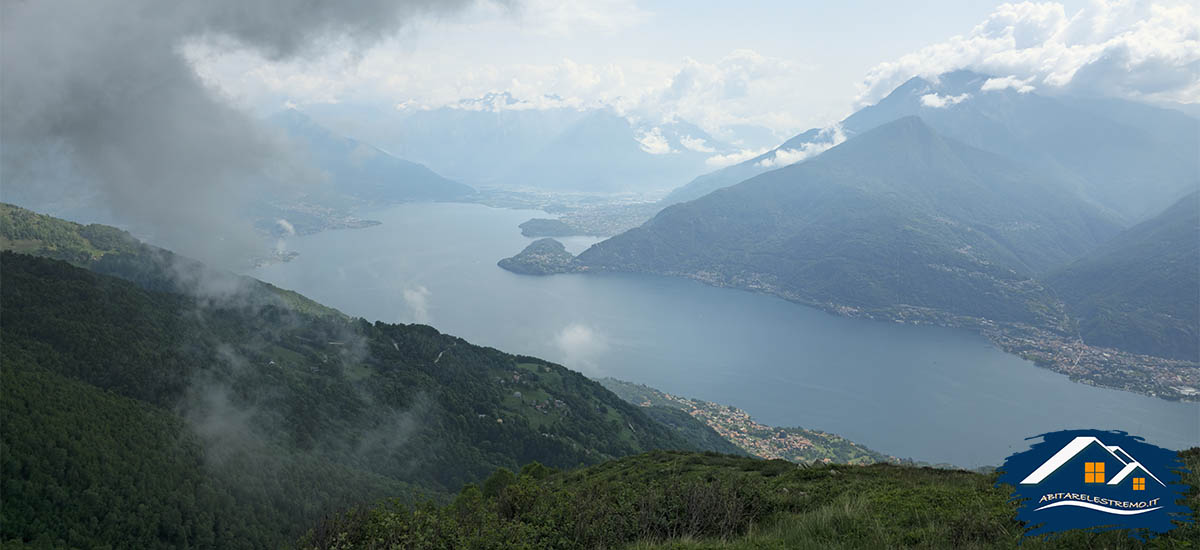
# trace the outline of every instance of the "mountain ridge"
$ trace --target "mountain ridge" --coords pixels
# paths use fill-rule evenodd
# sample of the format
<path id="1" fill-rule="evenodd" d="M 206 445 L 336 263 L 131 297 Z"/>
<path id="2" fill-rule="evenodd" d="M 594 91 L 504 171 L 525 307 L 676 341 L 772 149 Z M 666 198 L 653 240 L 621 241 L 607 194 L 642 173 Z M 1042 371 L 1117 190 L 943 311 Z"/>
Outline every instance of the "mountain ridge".
<path id="1" fill-rule="evenodd" d="M 1118 216 L 1124 224 L 1135 223 L 1160 211 L 1200 185 L 1200 163 L 1194 152 L 1200 148 L 1200 121 L 1177 111 L 1121 100 L 1041 96 L 1036 90 L 982 89 L 992 76 L 968 71 L 955 71 L 930 79 L 913 77 L 873 105 L 865 106 L 835 125 L 850 138 L 901 117 L 918 115 L 941 134 L 1022 163 L 1043 174 L 1070 182 L 1086 199 Z M 719 188 L 727 187 L 772 168 L 761 164 L 781 151 L 820 144 L 818 129 L 812 129 L 753 159 L 702 176 L 672 191 L 662 205 L 692 200 Z M 937 98 L 954 97 L 960 101 L 928 102 L 927 95 Z"/>
<path id="2" fill-rule="evenodd" d="M 1106 346 L 1200 362 L 1200 192 L 1195 192 L 1179 201 L 1156 216 L 1124 231 L 1082 258 L 1049 274 L 1046 281 L 1067 304 L 1070 312 L 1080 319 L 1080 333 L 1084 340 Z"/>

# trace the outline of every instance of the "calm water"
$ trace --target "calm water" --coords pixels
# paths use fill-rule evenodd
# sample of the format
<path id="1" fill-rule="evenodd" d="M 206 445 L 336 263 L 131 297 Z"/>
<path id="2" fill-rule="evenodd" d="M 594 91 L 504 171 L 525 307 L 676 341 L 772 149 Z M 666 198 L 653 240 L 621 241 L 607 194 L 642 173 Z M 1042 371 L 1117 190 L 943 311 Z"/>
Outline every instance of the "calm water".
<path id="1" fill-rule="evenodd" d="M 1176 403 L 1080 384 L 995 349 L 985 339 L 965 331 L 846 319 L 766 296 L 665 277 L 613 274 L 536 277 L 515 275 L 496 267 L 496 260 L 516 253 L 532 240 L 521 236 L 516 224 L 545 213 L 459 204 L 413 204 L 371 213 L 385 224 L 367 229 L 328 232 L 292 239 L 287 246 L 301 255 L 293 262 L 260 268 L 253 275 L 358 316 L 392 322 L 423 322 L 476 343 L 553 360 L 593 376 L 614 376 L 682 395 L 735 405 L 767 424 L 801 426 L 835 432 L 891 455 L 968 466 L 999 463 L 1009 453 L 1025 449 L 1024 437 L 1064 428 L 1124 429 L 1171 449 L 1200 444 L 1200 404 Z M 577 237 L 563 241 L 576 254 L 595 240 Z"/>

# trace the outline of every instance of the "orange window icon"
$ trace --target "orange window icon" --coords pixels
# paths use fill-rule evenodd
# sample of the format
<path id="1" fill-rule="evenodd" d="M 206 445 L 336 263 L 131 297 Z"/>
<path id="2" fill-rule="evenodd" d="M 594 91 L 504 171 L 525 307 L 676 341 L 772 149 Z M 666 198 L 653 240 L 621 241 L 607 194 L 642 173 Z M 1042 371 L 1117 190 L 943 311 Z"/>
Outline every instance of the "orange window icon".
<path id="1" fill-rule="evenodd" d="M 1085 483 L 1105 483 L 1105 462 L 1085 462 Z"/>
<path id="2" fill-rule="evenodd" d="M 1145 489 L 1145 478 L 1135 477 L 1133 480 L 1133 490 L 1141 491 Z"/>

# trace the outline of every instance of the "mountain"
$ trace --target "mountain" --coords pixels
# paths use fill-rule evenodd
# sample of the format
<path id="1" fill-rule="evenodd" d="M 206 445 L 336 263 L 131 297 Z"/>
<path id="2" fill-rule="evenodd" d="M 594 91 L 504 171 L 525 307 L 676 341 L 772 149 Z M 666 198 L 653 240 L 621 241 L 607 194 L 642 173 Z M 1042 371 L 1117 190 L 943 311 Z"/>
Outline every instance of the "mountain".
<path id="1" fill-rule="evenodd" d="M 1048 322 L 1059 317 L 1053 297 L 1032 277 L 1088 251 L 1120 230 L 1114 220 L 1076 196 L 1067 183 L 1038 175 L 998 155 L 940 136 L 916 117 L 907 117 L 884 125 L 844 142 L 810 161 L 775 170 L 693 201 L 668 207 L 644 225 L 590 247 L 576 258 L 582 269 L 648 272 L 692 277 L 715 284 L 762 290 L 804 303 L 886 314 L 902 308 L 1010 322 Z"/>
<path id="2" fill-rule="evenodd" d="M 0 470 L 0 540 L 17 548 L 21 541 L 47 547 L 228 548 L 277 547 L 295 539 L 303 527 L 336 510 L 385 498 L 453 492 L 499 468 L 516 468 L 533 460 L 559 469 L 660 448 L 695 449 L 716 435 L 699 423 L 663 425 L 581 374 L 541 360 L 479 347 L 426 326 L 379 323 L 349 317 L 290 292 L 248 278 L 204 269 L 202 264 L 136 242 L 126 233 L 102 226 L 82 226 L 6 205 L 0 211 L 0 312 L 0 354 L 3 466 Z"/>
<path id="3" fill-rule="evenodd" d="M 1000 86 L 1001 80 L 968 71 L 955 71 L 934 79 L 912 78 L 876 104 L 863 108 L 843 120 L 837 128 L 849 138 L 903 117 L 918 116 L 940 134 L 1027 165 L 1034 172 L 1067 181 L 1087 199 L 1117 214 L 1125 224 L 1135 223 L 1165 208 L 1200 185 L 1200 122 L 1180 112 L 1122 100 L 1044 96 L 1016 85 Z M 691 200 L 771 169 L 781 150 L 787 159 L 796 158 L 796 151 L 819 150 L 829 143 L 830 131 L 810 130 L 755 158 L 704 176 L 672 192 L 664 202 L 669 204 Z"/>
<path id="4" fill-rule="evenodd" d="M 706 158 L 736 150 L 687 121 L 653 123 L 616 113 L 612 109 L 553 107 L 523 102 L 504 92 L 463 100 L 454 105 L 433 109 L 365 109 L 349 105 L 309 106 L 314 118 L 337 131 L 367 140 L 397 155 L 424 163 L 437 172 L 477 186 L 529 188 L 577 192 L 651 191 L 662 190 L 707 171 Z M 550 104 L 557 104 L 555 98 L 547 98 Z M 751 133 L 744 128 L 738 135 Z"/>
<path id="5" fill-rule="evenodd" d="M 1123 232 L 1077 261 L 1049 275 L 1046 282 L 1068 306 L 1068 311 L 1079 320 L 1079 330 L 1084 341 L 1097 345 L 1124 349 L 1145 354 L 1200 361 L 1200 211 L 1200 193 L 1193 193 L 1158 215 Z"/>
<path id="6" fill-rule="evenodd" d="M 831 135 L 822 140 L 822 131 L 818 129 L 812 129 L 793 137 L 767 152 L 745 161 L 697 177 L 685 185 L 674 189 L 661 201 L 664 206 L 697 199 L 715 190 L 730 186 L 777 167 L 768 165 L 773 156 L 780 151 L 802 150 L 806 147 L 811 148 L 815 147 L 820 148 L 834 143 Z"/>
<path id="7" fill-rule="evenodd" d="M 396 155 L 421 163 L 450 178 L 472 184 L 491 184 L 499 175 L 509 173 L 536 151 L 541 149 L 587 113 L 573 108 L 519 109 L 514 107 L 517 100 L 506 92 L 464 100 L 454 105 L 434 109 L 408 108 L 401 109 L 366 107 L 349 104 L 312 105 L 305 108 L 320 123 L 344 135 L 352 136 L 377 145 Z"/>
<path id="8" fill-rule="evenodd" d="M 200 262 L 139 241 L 127 232 L 100 224 L 82 225 L 0 202 L 0 249 L 60 260 L 101 274 L 114 276 L 131 281 L 148 290 L 238 301 L 243 304 L 281 306 L 307 315 L 346 318 L 344 314 L 298 294 L 255 279 L 212 268 Z"/>
<path id="9" fill-rule="evenodd" d="M 607 192 L 649 191 L 667 188 L 675 182 L 695 176 L 705 170 L 705 160 L 715 152 L 729 152 L 732 148 L 717 141 L 698 127 L 685 122 L 650 125 L 636 125 L 625 117 L 609 110 L 596 110 L 585 115 L 501 178 L 498 182 L 511 186 L 574 191 Z"/>
<path id="10" fill-rule="evenodd" d="M 474 194 L 472 187 L 444 178 L 422 165 L 397 158 L 371 145 L 339 135 L 318 124 L 300 110 L 288 109 L 269 118 L 270 123 L 286 132 L 288 136 L 302 147 L 307 156 L 330 180 L 328 188 L 333 193 L 364 201 L 388 203 L 412 201 L 446 201 L 467 198 Z"/>

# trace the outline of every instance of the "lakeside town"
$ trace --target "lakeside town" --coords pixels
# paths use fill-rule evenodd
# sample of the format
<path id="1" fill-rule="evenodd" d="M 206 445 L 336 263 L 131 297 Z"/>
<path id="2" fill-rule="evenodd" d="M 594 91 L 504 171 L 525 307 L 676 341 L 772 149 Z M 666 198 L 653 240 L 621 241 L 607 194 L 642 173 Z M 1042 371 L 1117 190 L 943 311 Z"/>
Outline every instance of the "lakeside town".
<path id="1" fill-rule="evenodd" d="M 774 427 L 758 423 L 744 410 L 731 406 L 669 394 L 650 387 L 610 378 L 602 378 L 599 382 L 627 402 L 643 407 L 666 407 L 684 411 L 711 428 L 721 436 L 749 454 L 766 459 L 781 459 L 799 463 L 830 463 L 867 464 L 879 462 L 901 463 L 900 459 L 882 454 L 832 433 L 796 427 Z"/>

